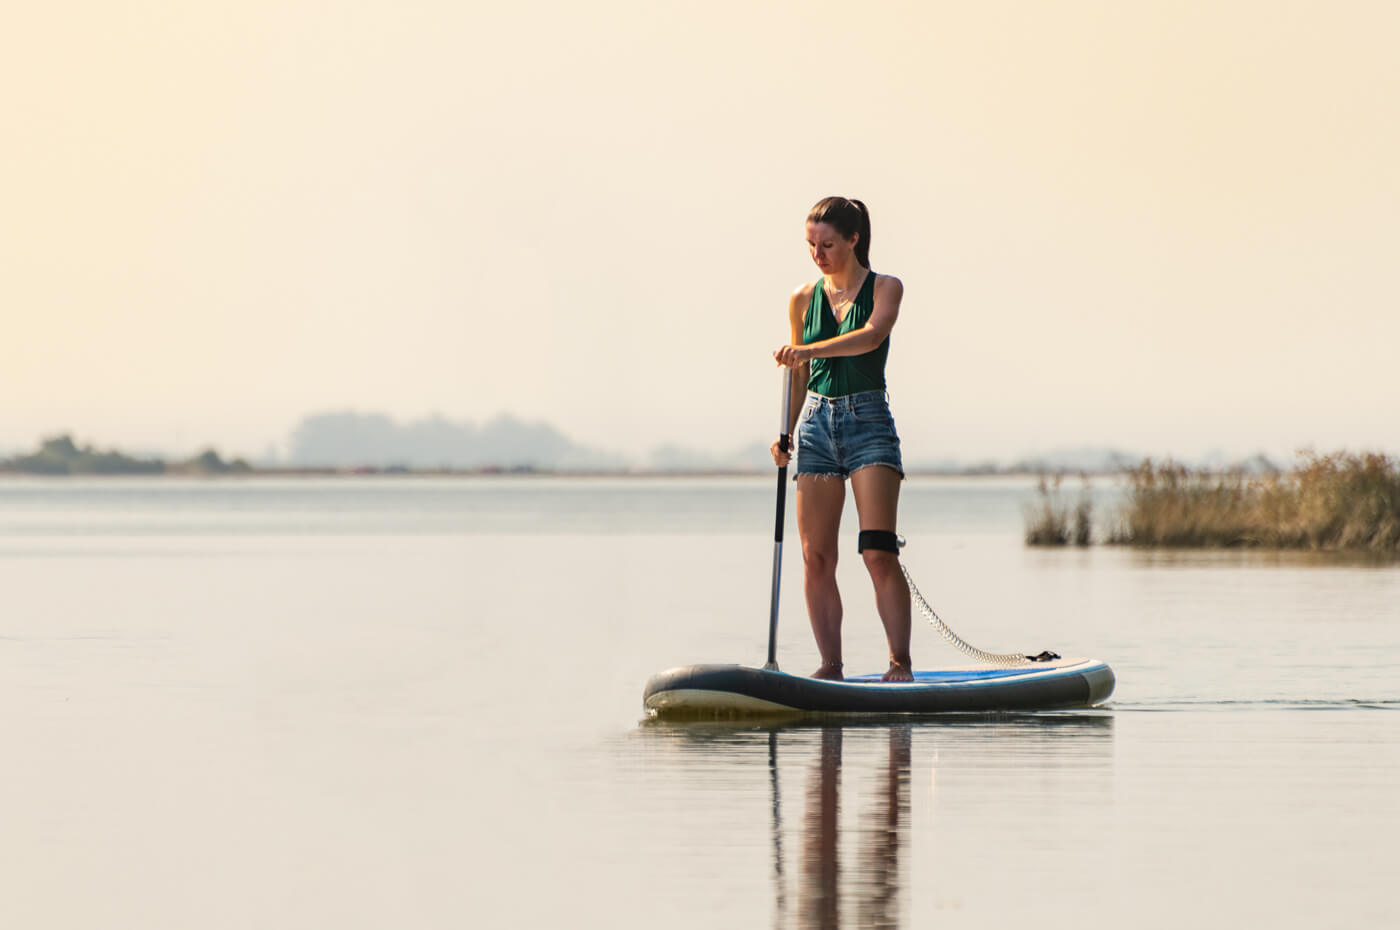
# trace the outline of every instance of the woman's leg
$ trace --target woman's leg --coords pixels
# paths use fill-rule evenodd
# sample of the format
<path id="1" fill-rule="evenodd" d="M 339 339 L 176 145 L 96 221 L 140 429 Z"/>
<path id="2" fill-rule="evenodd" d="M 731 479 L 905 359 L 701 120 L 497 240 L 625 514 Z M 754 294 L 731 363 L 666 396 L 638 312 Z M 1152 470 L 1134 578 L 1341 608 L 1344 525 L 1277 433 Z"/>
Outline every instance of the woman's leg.
<path id="1" fill-rule="evenodd" d="M 840 679 L 842 658 L 841 637 L 842 606 L 835 576 L 838 532 L 845 493 L 845 483 L 841 478 L 799 474 L 796 483 L 796 512 L 804 562 L 804 590 L 810 621 L 823 664 L 812 677 Z"/>
<path id="2" fill-rule="evenodd" d="M 884 676 L 887 681 L 912 681 L 912 661 L 910 655 L 911 617 L 910 592 L 899 565 L 898 554 L 886 551 L 866 548 L 861 554 L 874 584 L 877 609 L 885 629 L 890 651 L 891 666 Z M 851 476 L 852 489 L 855 496 L 861 530 L 895 531 L 901 476 L 892 468 L 882 465 L 874 465 L 856 470 Z"/>

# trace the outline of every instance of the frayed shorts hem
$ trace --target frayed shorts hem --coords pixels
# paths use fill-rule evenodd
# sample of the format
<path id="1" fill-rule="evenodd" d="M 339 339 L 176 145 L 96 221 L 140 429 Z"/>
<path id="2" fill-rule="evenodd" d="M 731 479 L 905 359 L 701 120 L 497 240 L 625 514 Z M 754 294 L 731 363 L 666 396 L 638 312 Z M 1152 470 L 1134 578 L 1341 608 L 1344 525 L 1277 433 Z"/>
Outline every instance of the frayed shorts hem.
<path id="1" fill-rule="evenodd" d="M 902 481 L 907 477 L 902 469 L 901 465 L 884 461 L 877 461 L 857 466 L 845 472 L 831 472 L 805 471 L 797 470 L 794 474 L 792 480 L 796 481 L 798 477 L 809 477 L 821 479 L 846 480 L 856 472 L 875 467 L 884 467 L 893 470 Z"/>

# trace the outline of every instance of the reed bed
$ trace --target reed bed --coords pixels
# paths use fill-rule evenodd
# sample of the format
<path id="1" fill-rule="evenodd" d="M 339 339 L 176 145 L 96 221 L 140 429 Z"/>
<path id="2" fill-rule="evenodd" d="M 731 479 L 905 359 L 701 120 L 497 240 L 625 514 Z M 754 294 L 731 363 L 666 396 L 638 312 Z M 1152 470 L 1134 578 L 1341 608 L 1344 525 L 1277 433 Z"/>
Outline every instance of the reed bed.
<path id="1" fill-rule="evenodd" d="M 1400 553 L 1400 463 L 1379 453 L 1335 453 L 1324 456 L 1305 451 L 1291 472 L 1259 476 L 1235 472 L 1220 474 L 1196 471 L 1171 463 L 1155 464 L 1148 460 L 1130 473 L 1127 500 L 1107 541 L 1112 544 L 1152 547 L 1255 547 Z"/>
<path id="2" fill-rule="evenodd" d="M 1063 546 L 1072 543 L 1081 546 L 1089 546 L 1092 536 L 1092 506 L 1086 478 L 1083 492 L 1072 506 L 1064 499 L 1060 491 L 1063 476 L 1057 475 L 1051 479 L 1042 474 L 1038 481 L 1036 502 L 1024 509 L 1026 524 L 1026 544 L 1036 546 Z"/>

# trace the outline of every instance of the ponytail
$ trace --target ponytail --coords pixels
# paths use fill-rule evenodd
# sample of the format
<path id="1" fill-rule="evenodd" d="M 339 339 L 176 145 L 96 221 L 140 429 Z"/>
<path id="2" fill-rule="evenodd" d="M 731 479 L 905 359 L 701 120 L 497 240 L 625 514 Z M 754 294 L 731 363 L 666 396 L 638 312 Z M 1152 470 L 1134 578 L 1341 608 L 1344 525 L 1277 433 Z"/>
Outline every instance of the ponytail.
<path id="1" fill-rule="evenodd" d="M 860 211 L 859 238 L 854 247 L 855 256 L 862 266 L 870 269 L 870 260 L 869 255 L 870 247 L 871 223 L 868 209 L 862 201 L 851 198 L 850 202 Z"/>

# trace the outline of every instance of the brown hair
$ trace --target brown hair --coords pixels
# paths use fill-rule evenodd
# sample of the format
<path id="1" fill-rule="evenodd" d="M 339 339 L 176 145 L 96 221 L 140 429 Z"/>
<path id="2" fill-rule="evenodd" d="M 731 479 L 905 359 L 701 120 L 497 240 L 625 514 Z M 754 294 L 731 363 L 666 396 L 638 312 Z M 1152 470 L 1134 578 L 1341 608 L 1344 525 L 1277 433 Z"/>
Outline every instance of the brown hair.
<path id="1" fill-rule="evenodd" d="M 861 201 L 833 195 L 821 200 L 810 210 L 807 223 L 825 223 L 831 226 L 844 238 L 849 240 L 858 236 L 854 249 L 857 260 L 866 268 L 870 267 L 869 254 L 871 227 L 868 209 Z"/>

